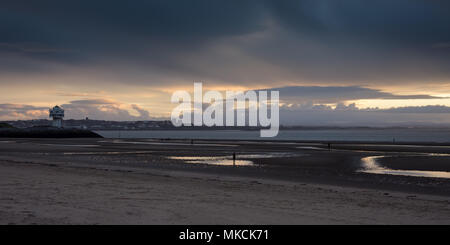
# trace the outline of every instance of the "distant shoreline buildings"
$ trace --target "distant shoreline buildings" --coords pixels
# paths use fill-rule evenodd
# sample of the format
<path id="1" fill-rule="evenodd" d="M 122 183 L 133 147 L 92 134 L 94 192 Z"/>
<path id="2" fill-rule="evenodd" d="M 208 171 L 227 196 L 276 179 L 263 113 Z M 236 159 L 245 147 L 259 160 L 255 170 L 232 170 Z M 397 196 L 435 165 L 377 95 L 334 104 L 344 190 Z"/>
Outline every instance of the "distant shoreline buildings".
<path id="1" fill-rule="evenodd" d="M 51 120 L 43 119 L 19 120 L 8 120 L 3 122 L 8 124 L 16 128 L 50 127 L 73 129 L 100 130 L 141 130 L 164 129 L 173 129 L 174 127 L 170 120 L 160 120 L 138 121 L 119 121 L 97 120 L 92 120 L 87 117 L 84 119 L 73 119 L 63 120 L 65 116 L 65 112 L 63 108 L 57 105 L 50 109 L 49 110 L 49 118 L 53 118 Z"/>
<path id="2" fill-rule="evenodd" d="M 170 129 L 174 128 L 170 120 L 152 121 L 117 121 L 97 120 L 87 119 L 69 119 L 62 121 L 64 128 L 86 129 L 91 130 L 139 130 Z M 31 120 L 3 121 L 17 128 L 44 127 L 54 126 L 54 121 L 45 119 L 35 119 Z"/>

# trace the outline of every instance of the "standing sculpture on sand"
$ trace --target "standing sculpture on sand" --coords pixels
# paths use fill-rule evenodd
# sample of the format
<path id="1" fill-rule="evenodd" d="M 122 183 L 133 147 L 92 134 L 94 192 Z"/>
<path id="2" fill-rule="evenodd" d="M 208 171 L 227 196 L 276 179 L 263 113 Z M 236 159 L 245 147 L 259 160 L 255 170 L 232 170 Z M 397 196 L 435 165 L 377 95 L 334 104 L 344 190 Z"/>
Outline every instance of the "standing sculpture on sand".
<path id="1" fill-rule="evenodd" d="M 55 106 L 51 109 L 49 109 L 49 117 L 53 118 L 52 127 L 62 128 L 62 123 L 64 116 L 64 111 L 61 107 L 57 106 Z"/>

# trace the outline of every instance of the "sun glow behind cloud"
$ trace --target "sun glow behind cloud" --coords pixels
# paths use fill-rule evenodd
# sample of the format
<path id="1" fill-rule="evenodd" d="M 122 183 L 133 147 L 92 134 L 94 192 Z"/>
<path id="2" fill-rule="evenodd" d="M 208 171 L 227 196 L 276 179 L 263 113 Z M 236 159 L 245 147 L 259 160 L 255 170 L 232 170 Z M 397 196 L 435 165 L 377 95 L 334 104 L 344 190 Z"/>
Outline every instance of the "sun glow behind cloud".
<path id="1" fill-rule="evenodd" d="M 388 100 L 384 99 L 372 100 L 364 100 L 350 101 L 347 103 L 354 103 L 360 108 L 376 108 L 385 109 L 399 107 L 416 106 L 435 105 L 439 105 L 450 106 L 450 99 L 447 98 L 443 99 L 445 98 L 441 99 L 432 99 L 424 100 L 420 99 L 406 100 Z"/>

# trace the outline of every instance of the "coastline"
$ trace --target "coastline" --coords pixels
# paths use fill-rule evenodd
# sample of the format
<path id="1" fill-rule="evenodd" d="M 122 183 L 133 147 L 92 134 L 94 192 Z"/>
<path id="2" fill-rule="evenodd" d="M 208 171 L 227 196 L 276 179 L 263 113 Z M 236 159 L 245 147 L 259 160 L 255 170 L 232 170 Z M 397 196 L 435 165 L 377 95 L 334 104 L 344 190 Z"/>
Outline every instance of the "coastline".
<path id="1" fill-rule="evenodd" d="M 82 129 L 66 128 L 46 127 L 17 128 L 0 128 L 0 139 L 5 138 L 101 138 L 103 137 L 93 131 Z"/>

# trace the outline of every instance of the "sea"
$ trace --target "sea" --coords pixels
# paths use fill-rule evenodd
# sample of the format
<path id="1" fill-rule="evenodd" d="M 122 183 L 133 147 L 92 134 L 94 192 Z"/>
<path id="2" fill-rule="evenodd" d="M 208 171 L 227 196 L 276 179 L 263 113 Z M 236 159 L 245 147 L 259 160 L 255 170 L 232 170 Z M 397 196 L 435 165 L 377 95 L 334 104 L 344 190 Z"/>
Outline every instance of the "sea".
<path id="1" fill-rule="evenodd" d="M 373 142 L 413 142 L 450 143 L 450 129 L 422 128 L 367 128 L 355 129 L 291 129 L 281 130 L 277 136 L 272 138 L 261 138 L 259 130 L 114 130 L 94 131 L 106 138 L 129 138 L 152 139 L 190 139 L 241 140 L 288 141 L 347 141 L 352 142 L 356 141 Z"/>

